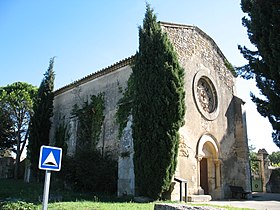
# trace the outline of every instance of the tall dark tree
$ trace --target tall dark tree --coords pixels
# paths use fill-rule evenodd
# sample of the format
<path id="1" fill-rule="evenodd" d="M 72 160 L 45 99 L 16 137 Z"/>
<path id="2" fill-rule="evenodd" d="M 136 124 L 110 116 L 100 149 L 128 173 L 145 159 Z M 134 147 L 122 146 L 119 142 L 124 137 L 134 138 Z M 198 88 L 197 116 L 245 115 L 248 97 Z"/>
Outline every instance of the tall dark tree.
<path id="1" fill-rule="evenodd" d="M 4 109 L 4 106 L 3 106 L 0 101 L 0 157 L 3 156 L 13 149 L 14 144 L 13 133 L 12 126 L 13 128 L 13 123 L 9 115 L 8 111 Z"/>
<path id="2" fill-rule="evenodd" d="M 276 152 L 271 152 L 273 153 L 268 156 L 268 157 L 272 165 L 279 166 L 280 168 L 280 151 Z"/>
<path id="3" fill-rule="evenodd" d="M 28 155 L 31 165 L 32 175 L 36 178 L 41 178 L 37 176 L 39 171 L 38 166 L 40 147 L 43 145 L 49 145 L 49 134 L 51 126 L 51 121 L 50 119 L 53 115 L 53 107 L 54 91 L 53 93 L 54 86 L 54 82 L 55 76 L 53 68 L 54 64 L 54 58 L 50 58 L 49 66 L 40 85 L 34 106 L 34 114 L 32 118 L 31 117 L 30 135 L 28 147 Z"/>
<path id="4" fill-rule="evenodd" d="M 183 124 L 185 110 L 184 97 L 184 71 L 179 64 L 176 53 L 171 43 L 168 39 L 167 34 L 162 32 L 160 24 L 157 21 L 152 9 L 147 5 L 145 17 L 143 21 L 143 27 L 139 27 L 139 51 L 136 53 L 135 64 L 133 68 L 134 97 L 133 104 L 133 135 L 135 152 L 134 156 L 136 187 L 138 194 L 150 197 L 156 199 L 161 197 L 163 192 L 169 189 L 175 170 L 178 151 L 179 137 L 178 130 Z"/>
<path id="5" fill-rule="evenodd" d="M 248 64 L 238 69 L 238 74 L 247 79 L 254 78 L 262 96 L 258 97 L 252 93 L 251 94 L 252 101 L 256 104 L 258 112 L 263 116 L 267 117 L 272 126 L 273 130 L 272 138 L 275 144 L 280 148 L 280 68 L 280 0 L 241 0 L 242 11 L 248 15 L 242 19 L 243 26 L 247 27 L 248 36 L 251 42 L 258 50 L 249 50 L 248 48 L 239 46 L 239 48 L 245 59 L 248 59 Z"/>
<path id="6" fill-rule="evenodd" d="M 21 82 L 15 82 L 14 84 L 8 85 L 4 87 L 0 87 L 0 96 L 1 108 L 8 116 L 12 122 L 12 133 L 11 131 L 12 136 L 11 138 L 15 147 L 16 159 L 15 169 L 14 176 L 16 180 L 18 177 L 18 168 L 21 156 L 26 144 L 29 134 L 29 129 L 30 119 L 33 113 L 33 106 L 34 98 L 37 92 L 37 88 L 27 83 Z"/>

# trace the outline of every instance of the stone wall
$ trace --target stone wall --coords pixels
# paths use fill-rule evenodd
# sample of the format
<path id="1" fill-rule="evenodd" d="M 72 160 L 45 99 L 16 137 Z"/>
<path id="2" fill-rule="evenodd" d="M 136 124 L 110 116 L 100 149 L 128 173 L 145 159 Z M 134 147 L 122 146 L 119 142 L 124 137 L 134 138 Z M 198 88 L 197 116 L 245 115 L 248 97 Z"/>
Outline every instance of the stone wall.
<path id="1" fill-rule="evenodd" d="M 0 157 L 0 179 L 2 179 L 13 178 L 14 174 L 14 168 L 15 160 L 11 157 Z"/>
<path id="2" fill-rule="evenodd" d="M 100 72 L 98 72 L 73 83 L 55 92 L 54 105 L 54 115 L 52 119 L 53 123 L 51 131 L 51 141 L 54 142 L 55 131 L 58 125 L 64 120 L 66 125 L 68 126 L 68 130 L 70 135 L 70 139 L 67 143 L 68 148 L 67 155 L 74 155 L 76 147 L 76 137 L 78 121 L 73 117 L 71 113 L 75 104 L 81 106 L 85 101 L 89 100 L 92 95 L 96 95 L 100 93 L 104 93 L 105 107 L 104 113 L 105 117 L 99 142 L 97 145 L 98 149 L 102 152 L 110 152 L 117 161 L 118 155 L 118 146 L 119 141 L 118 136 L 118 127 L 115 116 L 117 108 L 117 104 L 123 93 L 127 85 L 127 81 L 132 71 L 130 65 L 132 58 L 129 58 L 105 69 Z"/>
<path id="3" fill-rule="evenodd" d="M 267 184 L 268 189 L 269 187 L 269 192 L 274 193 L 280 193 L 280 168 L 275 168 L 271 170 L 271 174 L 269 180 Z"/>
<path id="4" fill-rule="evenodd" d="M 245 123 L 243 119 L 242 103 L 235 96 L 236 92 L 235 87 L 235 78 L 226 65 L 228 62 L 213 40 L 197 27 L 166 23 L 161 23 L 163 31 L 167 33 L 177 52 L 180 63 L 185 70 L 186 111 L 185 120 L 185 124 L 180 130 L 181 138 L 177 170 L 175 176 L 188 180 L 188 194 L 199 194 L 205 191 L 200 189 L 200 167 L 202 158 L 207 158 L 208 193 L 214 198 L 222 198 L 229 195 L 229 190 L 226 186 L 235 182 L 247 189 L 250 184 L 248 153 L 248 148 Z M 208 78 L 212 83 L 213 89 L 216 95 L 216 109 L 212 112 L 205 112 L 200 105 L 200 102 L 197 95 L 198 82 L 200 78 Z M 173 195 L 178 198 L 178 184 L 177 182 Z M 198 151 L 200 147 L 202 151 Z"/>

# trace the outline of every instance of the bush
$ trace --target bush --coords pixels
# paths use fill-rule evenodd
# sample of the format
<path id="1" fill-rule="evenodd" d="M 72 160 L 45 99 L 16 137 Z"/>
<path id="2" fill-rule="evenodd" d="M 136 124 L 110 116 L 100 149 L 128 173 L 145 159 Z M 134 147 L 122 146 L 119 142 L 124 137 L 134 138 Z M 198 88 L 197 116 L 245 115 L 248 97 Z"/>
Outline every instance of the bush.
<path id="1" fill-rule="evenodd" d="M 66 158 L 62 169 L 58 177 L 65 181 L 66 186 L 79 191 L 86 192 L 90 192 L 115 193 L 117 189 L 117 162 L 111 159 L 109 155 L 102 156 L 97 150 L 84 149 L 76 154 L 75 158 Z"/>
<path id="2" fill-rule="evenodd" d="M 117 180 L 117 165 L 116 161 L 111 160 L 107 154 L 104 158 L 98 151 L 92 151 L 88 150 L 82 152 L 77 155 L 76 172 L 76 178 L 77 182 L 82 189 L 87 191 L 104 192 L 109 192 L 111 193 L 116 192 Z"/>
<path id="3" fill-rule="evenodd" d="M 32 204 L 34 203 L 29 203 L 22 201 L 19 201 L 15 202 L 7 202 L 3 204 L 0 206 L 2 210 L 33 210 L 37 209 L 36 205 Z"/>

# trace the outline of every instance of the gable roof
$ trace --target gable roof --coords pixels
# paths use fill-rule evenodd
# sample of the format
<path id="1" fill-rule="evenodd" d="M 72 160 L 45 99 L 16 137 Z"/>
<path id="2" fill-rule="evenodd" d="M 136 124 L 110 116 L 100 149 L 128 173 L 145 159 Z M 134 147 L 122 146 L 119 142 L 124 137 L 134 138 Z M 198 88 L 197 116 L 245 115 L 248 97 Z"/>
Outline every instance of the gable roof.
<path id="1" fill-rule="evenodd" d="M 119 69 L 122 67 L 132 64 L 135 57 L 135 55 L 133 55 L 120 61 L 114 64 L 97 71 L 91 74 L 73 82 L 61 88 L 60 88 L 54 92 L 55 96 L 67 91 L 75 87 L 102 76 Z M 159 22 L 159 23 L 162 27 L 171 28 L 181 28 L 195 31 L 210 42 L 214 49 L 216 49 L 218 54 L 220 55 L 225 62 L 228 62 L 226 58 L 213 39 L 199 28 L 196 26 L 186 25 L 167 22 Z"/>
<path id="2" fill-rule="evenodd" d="M 181 24 L 166 22 L 159 22 L 161 26 L 168 28 L 181 28 L 190 30 L 194 30 L 195 31 L 204 38 L 210 42 L 214 49 L 216 49 L 218 54 L 223 58 L 223 60 L 227 61 L 226 57 L 224 55 L 218 46 L 212 38 L 198 27 L 197 26 L 193 26 L 189 25 Z"/>
<path id="3" fill-rule="evenodd" d="M 97 71 L 80 79 L 73 82 L 55 91 L 54 94 L 56 96 L 69 90 L 72 89 L 77 86 L 87 83 L 87 82 L 95 79 L 102 76 L 114 71 L 115 71 L 125 66 L 130 65 L 132 64 L 135 56 L 134 54 L 133 56 L 126 58 L 114 64 Z"/>

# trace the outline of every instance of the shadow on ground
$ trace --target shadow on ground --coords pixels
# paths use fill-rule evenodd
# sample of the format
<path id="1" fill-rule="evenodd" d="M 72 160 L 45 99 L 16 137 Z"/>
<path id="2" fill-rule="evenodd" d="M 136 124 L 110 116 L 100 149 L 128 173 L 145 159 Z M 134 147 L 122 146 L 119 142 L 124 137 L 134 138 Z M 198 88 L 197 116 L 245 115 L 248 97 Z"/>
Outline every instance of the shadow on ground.
<path id="1" fill-rule="evenodd" d="M 228 200 L 214 201 L 210 201 L 209 204 L 217 205 L 222 206 L 228 206 L 242 208 L 247 208 L 261 210 L 279 210 L 280 208 L 280 194 L 276 193 L 266 193 L 254 192 L 252 195 L 252 199 L 248 200 Z"/>

